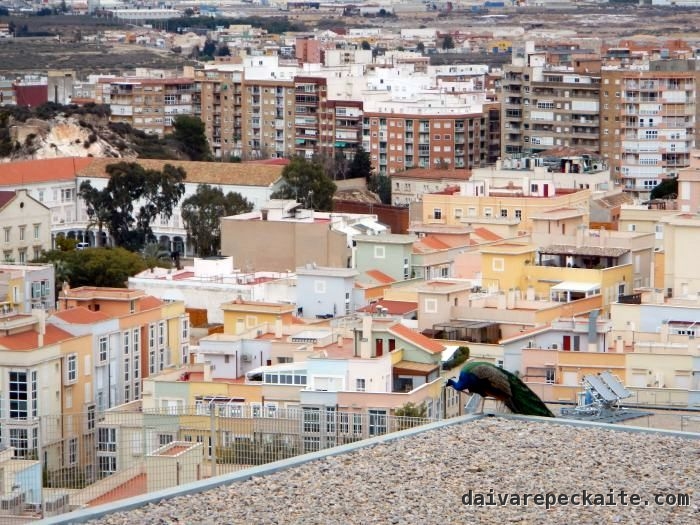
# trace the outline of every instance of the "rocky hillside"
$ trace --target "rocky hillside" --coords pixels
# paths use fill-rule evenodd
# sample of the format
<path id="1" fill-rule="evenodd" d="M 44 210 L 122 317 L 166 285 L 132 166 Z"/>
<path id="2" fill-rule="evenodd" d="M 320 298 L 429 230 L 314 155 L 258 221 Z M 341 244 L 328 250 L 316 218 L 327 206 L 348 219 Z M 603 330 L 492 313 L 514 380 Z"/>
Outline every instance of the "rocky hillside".
<path id="1" fill-rule="evenodd" d="M 132 128 L 126 124 L 109 122 L 107 107 L 95 105 L 91 107 L 63 106 L 46 104 L 31 111 L 25 108 L 0 108 L 0 162 L 70 156 L 77 157 L 151 158 L 160 159 L 187 159 L 173 141 L 148 135 Z"/>
<path id="2" fill-rule="evenodd" d="M 11 160 L 30 159 L 41 159 L 57 157 L 135 157 L 136 153 L 124 143 L 109 129 L 108 125 L 94 125 L 76 117 L 58 116 L 48 120 L 33 118 L 10 127 L 10 135 L 16 146 L 9 156 Z"/>

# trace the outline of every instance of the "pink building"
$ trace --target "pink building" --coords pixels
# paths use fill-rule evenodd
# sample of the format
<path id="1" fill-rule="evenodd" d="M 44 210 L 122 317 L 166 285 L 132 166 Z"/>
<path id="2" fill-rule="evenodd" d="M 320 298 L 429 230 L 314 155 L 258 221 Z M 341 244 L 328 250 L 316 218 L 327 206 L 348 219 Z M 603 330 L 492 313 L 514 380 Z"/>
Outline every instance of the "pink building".
<path id="1" fill-rule="evenodd" d="M 679 170 L 678 173 L 678 201 L 681 211 L 688 212 L 697 212 L 700 208 L 700 150 L 692 150 L 690 158 L 690 166 Z"/>

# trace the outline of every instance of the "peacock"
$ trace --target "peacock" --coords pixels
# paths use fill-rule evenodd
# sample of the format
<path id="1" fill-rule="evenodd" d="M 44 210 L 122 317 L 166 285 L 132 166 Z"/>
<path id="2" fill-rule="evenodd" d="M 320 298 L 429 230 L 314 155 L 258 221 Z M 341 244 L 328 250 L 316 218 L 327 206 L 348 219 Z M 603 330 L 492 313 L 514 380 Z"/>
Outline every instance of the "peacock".
<path id="1" fill-rule="evenodd" d="M 458 380 L 448 379 L 447 385 L 459 391 L 467 390 L 472 394 L 477 394 L 483 397 L 491 397 L 503 402 L 510 411 L 516 414 L 550 417 L 555 417 L 538 396 L 515 375 L 503 369 L 486 362 L 468 362 L 461 370 Z"/>

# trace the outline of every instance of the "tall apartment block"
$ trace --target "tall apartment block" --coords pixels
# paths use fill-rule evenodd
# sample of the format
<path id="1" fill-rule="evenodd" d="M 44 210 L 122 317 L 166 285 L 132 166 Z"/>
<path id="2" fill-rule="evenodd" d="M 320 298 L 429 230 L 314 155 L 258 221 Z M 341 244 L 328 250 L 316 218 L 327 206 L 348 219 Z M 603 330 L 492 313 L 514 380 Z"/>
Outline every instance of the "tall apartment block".
<path id="1" fill-rule="evenodd" d="M 583 57 L 578 60 L 574 58 L 572 66 L 548 64 L 547 51 L 535 51 L 534 42 L 527 42 L 524 48 L 513 49 L 512 64 L 504 66 L 502 82 L 502 133 L 501 144 L 504 157 L 518 158 L 528 156 L 558 146 L 582 149 L 598 152 L 600 123 L 599 119 L 600 61 Z"/>
<path id="2" fill-rule="evenodd" d="M 690 166 L 690 153 L 695 145 L 697 71 L 663 71 L 604 69 L 602 73 L 601 98 L 601 154 L 607 158 L 611 168 L 613 177 L 621 181 L 624 189 L 640 197 L 647 197 L 651 189 L 659 183 L 663 178 L 677 174 L 677 170 Z"/>
<path id="3" fill-rule="evenodd" d="M 102 79 L 102 101 L 110 106 L 111 112 L 110 121 L 115 122 L 124 122 L 129 124 L 134 128 L 150 134 L 162 135 L 173 132 L 173 123 L 178 115 L 193 115 L 193 95 L 196 87 L 192 78 L 119 78 L 119 79 Z"/>
<path id="4" fill-rule="evenodd" d="M 464 105 L 460 108 L 434 107 L 427 103 L 393 102 L 377 106 L 372 110 L 365 110 L 363 118 L 363 148 L 370 153 L 372 163 L 379 174 L 390 175 L 413 167 L 425 168 L 432 167 L 463 168 L 470 169 L 490 162 L 489 147 L 493 139 L 489 117 L 497 117 L 497 112 L 491 111 L 490 105 L 475 105 L 472 109 Z"/>
<path id="5" fill-rule="evenodd" d="M 276 57 L 264 57 L 261 64 L 251 68 L 246 64 L 227 65 L 195 72 L 195 91 L 194 114 L 202 119 L 214 154 L 217 158 L 240 157 L 244 159 L 301 156 L 309 158 L 318 153 L 334 156 L 338 151 L 350 159 L 361 140 L 361 101 L 328 100 L 326 80 L 322 77 L 294 75 L 294 68 L 284 67 L 277 70 L 272 63 Z"/>

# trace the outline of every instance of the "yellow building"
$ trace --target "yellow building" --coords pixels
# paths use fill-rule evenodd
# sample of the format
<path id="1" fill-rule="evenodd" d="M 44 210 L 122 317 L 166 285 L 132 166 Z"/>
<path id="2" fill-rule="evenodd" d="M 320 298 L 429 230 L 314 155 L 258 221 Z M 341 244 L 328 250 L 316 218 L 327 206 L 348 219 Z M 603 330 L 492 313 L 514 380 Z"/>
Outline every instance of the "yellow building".
<path id="1" fill-rule="evenodd" d="M 500 191 L 488 188 L 487 181 L 476 181 L 463 184 L 464 188 L 457 194 L 424 194 L 422 199 L 422 222 L 426 224 L 437 224 L 454 225 L 472 224 L 497 225 L 502 223 L 515 222 L 521 231 L 530 231 L 532 227 L 531 216 L 562 208 L 582 210 L 582 222 L 587 225 L 589 221 L 588 206 L 590 190 L 573 191 L 569 190 L 559 190 L 554 194 L 554 188 L 549 189 L 539 188 L 539 194 L 523 195 L 523 191 L 517 188 Z M 477 188 L 477 184 L 485 185 Z"/>
<path id="2" fill-rule="evenodd" d="M 634 275 L 633 264 L 621 264 L 620 260 L 629 250 L 580 246 L 553 246 L 536 250 L 534 246 L 529 244 L 504 243 L 481 248 L 483 285 L 504 291 L 516 289 L 524 295 L 534 292 L 534 297 L 550 299 L 559 302 L 567 302 L 602 294 L 602 304 L 606 312 L 610 303 L 617 301 L 618 297 L 631 292 Z"/>
<path id="3" fill-rule="evenodd" d="M 296 306 L 287 304 L 271 303 L 256 301 L 246 301 L 239 299 L 231 302 L 222 304 L 221 307 L 224 313 L 224 333 L 234 335 L 239 335 L 252 329 L 257 326 L 266 324 L 273 326 L 276 322 L 281 321 L 283 325 L 291 324 L 293 315 L 296 310 Z"/>

